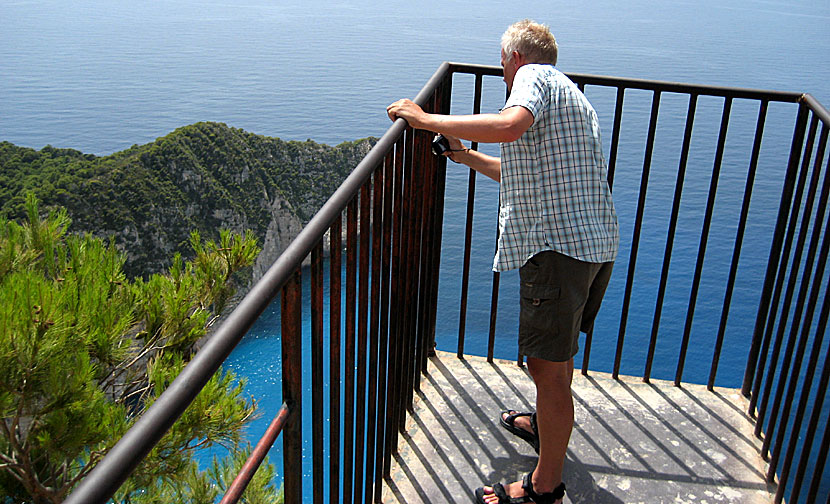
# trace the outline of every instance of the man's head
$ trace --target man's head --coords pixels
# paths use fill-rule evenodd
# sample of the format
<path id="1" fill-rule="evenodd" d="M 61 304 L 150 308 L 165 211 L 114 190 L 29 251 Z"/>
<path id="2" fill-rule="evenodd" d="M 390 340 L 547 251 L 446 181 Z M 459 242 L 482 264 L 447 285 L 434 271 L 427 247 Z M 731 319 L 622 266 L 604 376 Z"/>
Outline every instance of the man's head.
<path id="1" fill-rule="evenodd" d="M 513 78 L 518 68 L 525 64 L 535 63 L 555 65 L 557 61 L 558 49 L 555 38 L 547 26 L 526 19 L 513 24 L 504 33 L 501 40 L 502 64 L 508 88 L 512 88 Z"/>

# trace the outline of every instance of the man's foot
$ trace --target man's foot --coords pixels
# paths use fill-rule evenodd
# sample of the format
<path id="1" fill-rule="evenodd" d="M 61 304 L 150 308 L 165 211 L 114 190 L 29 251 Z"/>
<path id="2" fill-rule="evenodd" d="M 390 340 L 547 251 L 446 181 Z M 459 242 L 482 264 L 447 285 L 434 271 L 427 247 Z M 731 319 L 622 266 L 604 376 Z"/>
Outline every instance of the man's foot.
<path id="1" fill-rule="evenodd" d="M 562 504 L 565 491 L 565 487 L 564 483 L 560 483 L 553 491 L 541 493 L 536 492 L 532 483 L 532 477 L 533 471 L 524 477 L 522 481 L 518 481 L 505 486 L 499 483 L 496 484 L 491 487 L 483 487 L 476 490 L 475 495 L 477 504 L 522 504 L 527 503 L 550 504 Z"/>
<path id="2" fill-rule="evenodd" d="M 532 502 L 526 495 L 525 491 L 521 487 L 522 482 L 518 481 L 505 486 L 500 483 L 496 483 L 491 487 L 486 486 L 476 490 L 476 499 L 477 504 L 503 504 L 507 503 L 512 504 L 525 503 Z"/>
<path id="3" fill-rule="evenodd" d="M 521 438 L 530 444 L 538 454 L 539 451 L 539 444 L 538 429 L 536 423 L 536 413 L 521 413 L 514 410 L 501 411 L 500 418 L 500 425 L 513 434 Z"/>

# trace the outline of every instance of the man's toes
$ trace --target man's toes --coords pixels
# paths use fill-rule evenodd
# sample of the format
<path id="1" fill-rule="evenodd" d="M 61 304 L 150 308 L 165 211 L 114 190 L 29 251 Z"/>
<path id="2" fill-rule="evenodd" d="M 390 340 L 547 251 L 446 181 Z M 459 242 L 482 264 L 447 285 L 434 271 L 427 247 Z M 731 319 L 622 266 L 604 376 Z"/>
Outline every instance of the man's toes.
<path id="1" fill-rule="evenodd" d="M 533 433 L 532 427 L 530 422 L 530 418 L 531 417 L 527 416 L 514 417 L 512 424 L 516 427 L 524 430 L 530 432 L 528 433 Z M 510 410 L 502 415 L 502 419 L 506 422 L 508 416 L 518 412 L 514 410 Z"/>
<path id="2" fill-rule="evenodd" d="M 483 486 L 484 493 L 483 498 L 486 503 L 497 503 L 498 499 L 494 492 L 494 488 L 487 486 Z"/>

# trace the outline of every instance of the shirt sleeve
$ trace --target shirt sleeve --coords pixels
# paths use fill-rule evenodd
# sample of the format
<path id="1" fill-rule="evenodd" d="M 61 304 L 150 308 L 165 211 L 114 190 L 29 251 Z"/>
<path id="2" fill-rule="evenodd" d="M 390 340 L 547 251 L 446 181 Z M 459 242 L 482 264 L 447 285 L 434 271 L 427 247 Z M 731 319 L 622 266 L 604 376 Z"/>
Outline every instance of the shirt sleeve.
<path id="1" fill-rule="evenodd" d="M 529 110 L 535 119 L 543 109 L 546 98 L 546 86 L 544 86 L 544 74 L 536 69 L 534 65 L 524 65 L 517 70 L 510 95 L 504 106 L 504 109 L 515 106 L 521 106 Z"/>

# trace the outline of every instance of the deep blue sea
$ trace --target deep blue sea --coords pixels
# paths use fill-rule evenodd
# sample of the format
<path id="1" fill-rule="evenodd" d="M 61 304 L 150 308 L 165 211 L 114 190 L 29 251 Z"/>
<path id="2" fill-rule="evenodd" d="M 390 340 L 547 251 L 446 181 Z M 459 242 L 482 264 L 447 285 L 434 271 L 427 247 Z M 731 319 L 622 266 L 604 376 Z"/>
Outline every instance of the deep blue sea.
<path id="1" fill-rule="evenodd" d="M 247 0 L 155 1 L 95 0 L 81 2 L 0 0 L 0 139 L 35 148 L 51 145 L 104 155 L 153 140 L 181 126 L 200 121 L 218 121 L 262 135 L 334 144 L 368 136 L 381 136 L 389 126 L 384 107 L 400 97 L 413 97 L 443 60 L 498 65 L 500 33 L 511 23 L 526 16 L 550 25 L 560 45 L 559 68 L 564 71 L 740 87 L 808 92 L 830 106 L 830 4 L 825 0 L 763 1 L 702 1 L 484 2 L 383 0 L 375 2 Z M 248 429 L 251 442 L 257 441 L 281 403 L 277 305 L 263 316 L 226 362 L 225 367 L 248 379 L 247 391 L 258 399 L 263 416 Z M 746 356 L 746 329 L 754 322 L 757 288 L 764 272 L 771 223 L 759 219 L 746 236 L 751 250 L 755 239 L 762 252 L 744 257 L 717 381 L 718 386 L 740 387 Z M 467 327 L 467 352 L 480 355 L 486 352 L 497 185 L 479 176 Z M 463 229 L 448 220 L 444 233 L 440 299 L 453 301 L 439 304 L 438 349 L 454 350 L 458 327 L 457 302 Z M 688 361 L 709 360 L 723 292 L 705 290 L 727 274 L 723 260 L 707 260 Z M 689 285 L 681 281 L 669 285 L 653 377 L 673 379 L 677 357 L 676 342 L 667 336 L 683 328 Z M 654 292 L 640 291 L 634 285 L 635 303 L 628 324 L 622 373 L 639 374 L 652 322 Z M 652 279 L 662 258 L 667 211 L 647 208 L 637 274 Z M 515 311 L 508 308 L 517 284 L 515 273 L 502 275 L 496 356 L 515 359 Z M 726 156 L 718 203 L 724 216 L 739 210 L 746 156 L 732 161 Z M 638 180 L 620 175 L 614 185 L 623 241 L 621 255 L 629 248 Z M 618 322 L 599 315 L 591 368 L 610 371 Z M 446 209 L 448 216 L 465 211 L 467 169 L 449 164 Z M 679 226 L 693 227 L 709 186 L 705 176 L 691 185 Z M 698 242 L 684 243 L 680 232 L 671 274 L 684 279 L 693 268 Z M 750 145 L 755 111 L 737 111 L 729 142 Z M 714 258 L 730 253 L 735 229 L 715 224 L 709 252 Z M 600 115 L 608 144 L 614 96 L 589 95 Z M 620 304 L 626 264 L 618 264 L 605 303 Z M 496 111 L 505 90 L 498 80 L 487 84 L 485 110 Z M 710 171 L 713 140 L 703 134 L 697 160 Z M 757 193 L 776 194 L 779 186 L 774 177 L 764 178 L 762 166 Z M 689 365 L 684 380 L 701 383 L 708 377 L 708 365 L 696 370 Z M 620 145 L 620 156 L 642 149 L 642 139 L 635 135 Z M 667 97 L 664 107 L 682 119 L 686 104 Z M 655 150 L 675 148 L 679 138 L 659 135 Z M 633 115 L 647 113 L 650 102 L 633 97 Z M 456 112 L 469 112 L 463 93 L 452 103 Z M 649 190 L 671 195 L 673 178 Z M 703 116 L 708 106 L 717 121 L 720 105 L 700 101 Z M 788 120 L 781 134 L 791 136 L 792 112 Z M 772 161 L 787 154 L 773 151 L 766 154 Z M 752 209 L 762 215 L 768 209 L 762 204 Z"/>

